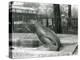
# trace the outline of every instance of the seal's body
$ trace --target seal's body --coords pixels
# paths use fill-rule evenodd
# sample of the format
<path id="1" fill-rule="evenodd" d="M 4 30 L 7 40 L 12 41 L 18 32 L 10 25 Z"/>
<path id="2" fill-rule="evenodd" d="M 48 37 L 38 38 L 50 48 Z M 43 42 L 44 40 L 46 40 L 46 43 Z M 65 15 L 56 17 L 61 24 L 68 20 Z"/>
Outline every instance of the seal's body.
<path id="1" fill-rule="evenodd" d="M 48 46 L 49 50 L 55 51 L 59 51 L 61 44 L 59 39 L 55 33 L 55 32 L 48 28 L 42 25 L 38 22 L 31 21 L 32 24 L 29 25 L 30 30 L 35 32 L 42 43 L 46 46 Z"/>

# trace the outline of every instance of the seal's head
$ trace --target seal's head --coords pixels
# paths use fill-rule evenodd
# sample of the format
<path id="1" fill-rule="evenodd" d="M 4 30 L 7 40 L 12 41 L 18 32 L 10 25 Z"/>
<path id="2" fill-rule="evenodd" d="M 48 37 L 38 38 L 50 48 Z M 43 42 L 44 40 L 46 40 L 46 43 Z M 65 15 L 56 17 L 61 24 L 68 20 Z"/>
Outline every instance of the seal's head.
<path id="1" fill-rule="evenodd" d="M 29 21 L 30 24 L 34 24 L 38 21 L 36 19 L 32 19 L 30 20 Z"/>

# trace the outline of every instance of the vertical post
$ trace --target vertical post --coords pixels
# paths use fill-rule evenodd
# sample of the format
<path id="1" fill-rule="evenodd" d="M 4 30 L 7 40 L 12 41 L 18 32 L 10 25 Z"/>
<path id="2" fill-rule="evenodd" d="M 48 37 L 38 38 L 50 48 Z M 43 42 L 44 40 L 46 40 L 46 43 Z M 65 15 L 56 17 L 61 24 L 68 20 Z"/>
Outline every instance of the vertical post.
<path id="1" fill-rule="evenodd" d="M 61 33 L 62 32 L 61 23 L 61 19 L 60 8 L 59 4 L 55 4 L 53 5 L 54 11 L 55 24 L 56 33 Z"/>
<path id="2" fill-rule="evenodd" d="M 9 4 L 9 49 L 10 47 L 9 52 L 9 57 L 12 58 L 12 50 L 11 49 L 13 44 L 12 41 L 12 31 L 13 33 L 12 29 L 13 30 L 12 26 L 13 28 L 13 24 L 12 13 L 12 6 L 13 2 L 12 0 Z"/>
<path id="3" fill-rule="evenodd" d="M 69 17 L 68 22 L 69 27 L 71 24 L 71 5 L 68 5 L 68 19 Z"/>
<path id="4" fill-rule="evenodd" d="M 48 28 L 48 18 L 46 18 L 46 25 Z"/>

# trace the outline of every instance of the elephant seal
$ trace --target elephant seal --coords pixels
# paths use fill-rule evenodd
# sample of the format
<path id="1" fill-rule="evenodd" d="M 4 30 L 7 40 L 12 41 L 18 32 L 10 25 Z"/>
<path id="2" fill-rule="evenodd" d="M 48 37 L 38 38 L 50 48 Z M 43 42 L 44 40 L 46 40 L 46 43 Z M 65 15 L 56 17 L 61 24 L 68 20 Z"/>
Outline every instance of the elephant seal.
<path id="1" fill-rule="evenodd" d="M 43 44 L 44 46 L 48 47 L 48 50 L 53 51 L 59 51 L 61 46 L 61 44 L 60 40 L 57 36 L 55 32 L 47 27 L 43 26 L 41 23 L 36 20 L 33 20 L 33 19 L 29 21 L 28 24 L 29 30 L 30 30 L 37 34 L 37 35 L 39 39 Z M 25 26 L 26 28 L 26 25 Z"/>

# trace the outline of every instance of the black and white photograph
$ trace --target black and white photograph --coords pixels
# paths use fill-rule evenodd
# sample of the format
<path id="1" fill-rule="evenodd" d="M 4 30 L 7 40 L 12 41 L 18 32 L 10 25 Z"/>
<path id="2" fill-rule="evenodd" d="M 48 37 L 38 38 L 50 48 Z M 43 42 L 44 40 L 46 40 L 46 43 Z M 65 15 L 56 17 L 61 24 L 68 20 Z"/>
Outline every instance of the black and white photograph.
<path id="1" fill-rule="evenodd" d="M 67 4 L 60 4 L 44 3 L 28 2 L 11 1 L 9 3 L 9 10 L 8 8 L 9 12 L 9 58 L 16 59 L 32 58 L 35 57 L 47 57 L 64 56 L 77 55 L 78 53 L 78 9 L 77 5 L 73 4 L 75 5 Z"/>

